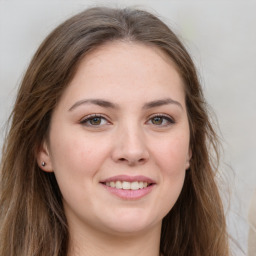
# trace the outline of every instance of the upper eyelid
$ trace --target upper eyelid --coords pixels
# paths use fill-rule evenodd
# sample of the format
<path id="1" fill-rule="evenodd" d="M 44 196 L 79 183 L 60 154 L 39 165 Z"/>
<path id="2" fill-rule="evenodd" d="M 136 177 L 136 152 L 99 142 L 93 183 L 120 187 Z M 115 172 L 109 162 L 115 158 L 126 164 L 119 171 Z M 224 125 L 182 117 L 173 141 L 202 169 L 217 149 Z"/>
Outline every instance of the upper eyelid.
<path id="1" fill-rule="evenodd" d="M 91 118 L 98 117 L 103 118 L 109 121 L 109 117 L 106 116 L 106 115 L 99 113 L 95 114 L 97 113 L 93 114 L 90 114 L 85 116 L 80 119 L 80 122 L 84 121 Z"/>
<path id="2" fill-rule="evenodd" d="M 148 119 L 150 119 L 154 117 L 164 117 L 172 119 L 174 122 L 174 117 L 168 114 L 162 113 L 158 113 L 154 114 L 150 115 L 149 114 Z"/>
<path id="3" fill-rule="evenodd" d="M 168 114 L 162 113 L 155 113 L 150 115 L 149 114 L 149 119 L 150 117 L 159 116 L 163 116 L 172 117 Z"/>

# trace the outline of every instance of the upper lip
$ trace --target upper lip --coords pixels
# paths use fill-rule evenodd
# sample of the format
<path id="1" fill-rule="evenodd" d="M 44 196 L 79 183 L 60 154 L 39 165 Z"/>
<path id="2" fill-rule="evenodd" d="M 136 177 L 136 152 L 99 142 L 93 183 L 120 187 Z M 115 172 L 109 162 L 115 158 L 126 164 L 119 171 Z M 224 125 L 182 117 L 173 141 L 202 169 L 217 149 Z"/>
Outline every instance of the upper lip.
<path id="1" fill-rule="evenodd" d="M 119 175 L 111 177 L 110 177 L 101 181 L 101 183 L 112 182 L 121 181 L 125 181 L 132 182 L 139 181 L 146 182 L 152 184 L 152 183 L 156 183 L 155 181 L 148 177 L 140 175 L 135 176 L 123 175 Z"/>

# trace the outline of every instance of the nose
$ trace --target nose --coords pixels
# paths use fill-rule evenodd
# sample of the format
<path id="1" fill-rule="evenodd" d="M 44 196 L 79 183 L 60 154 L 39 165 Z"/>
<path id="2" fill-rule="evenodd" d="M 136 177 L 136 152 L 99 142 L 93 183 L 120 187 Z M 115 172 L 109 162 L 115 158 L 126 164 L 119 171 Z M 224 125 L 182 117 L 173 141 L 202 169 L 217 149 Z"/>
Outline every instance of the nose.
<path id="1" fill-rule="evenodd" d="M 112 156 L 113 160 L 118 163 L 123 163 L 128 165 L 131 166 L 143 164 L 147 162 L 149 158 L 149 152 L 148 150 L 145 136 L 142 131 L 141 132 L 139 128 L 133 128 L 125 127 L 127 128 L 120 129 L 118 133 L 115 137 L 114 150 L 113 148 Z"/>

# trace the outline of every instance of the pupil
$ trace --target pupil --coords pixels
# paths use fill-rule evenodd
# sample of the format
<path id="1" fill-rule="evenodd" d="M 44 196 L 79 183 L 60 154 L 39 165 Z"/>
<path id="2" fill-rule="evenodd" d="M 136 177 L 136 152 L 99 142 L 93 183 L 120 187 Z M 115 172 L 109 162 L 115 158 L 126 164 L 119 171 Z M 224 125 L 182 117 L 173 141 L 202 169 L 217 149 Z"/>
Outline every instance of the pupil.
<path id="1" fill-rule="evenodd" d="M 162 117 L 154 117 L 153 119 L 153 123 L 158 125 L 161 124 L 162 124 Z"/>
<path id="2" fill-rule="evenodd" d="M 91 120 L 91 124 L 96 125 L 100 124 L 101 120 L 99 117 L 96 117 Z"/>

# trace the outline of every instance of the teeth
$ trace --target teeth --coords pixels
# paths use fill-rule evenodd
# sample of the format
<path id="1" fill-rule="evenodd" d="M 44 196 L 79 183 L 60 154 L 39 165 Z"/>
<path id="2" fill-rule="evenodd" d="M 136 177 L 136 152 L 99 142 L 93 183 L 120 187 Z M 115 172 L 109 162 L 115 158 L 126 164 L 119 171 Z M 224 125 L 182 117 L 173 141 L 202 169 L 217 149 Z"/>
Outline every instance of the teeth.
<path id="1" fill-rule="evenodd" d="M 115 185 L 116 188 L 121 189 L 122 189 L 122 182 L 121 181 L 117 181 Z"/>
<path id="2" fill-rule="evenodd" d="M 131 185 L 131 189 L 134 190 L 138 190 L 139 189 L 139 185 L 137 181 L 136 182 L 132 182 Z"/>
<path id="3" fill-rule="evenodd" d="M 131 189 L 131 183 L 129 182 L 123 181 L 122 184 L 122 188 L 127 190 L 130 189 Z"/>
<path id="4" fill-rule="evenodd" d="M 114 188 L 128 190 L 136 190 L 146 188 L 149 184 L 147 182 L 139 181 L 130 182 L 126 181 L 115 181 L 117 182 L 112 181 L 110 182 L 106 182 L 106 186 L 108 186 Z"/>

